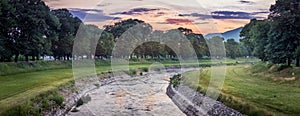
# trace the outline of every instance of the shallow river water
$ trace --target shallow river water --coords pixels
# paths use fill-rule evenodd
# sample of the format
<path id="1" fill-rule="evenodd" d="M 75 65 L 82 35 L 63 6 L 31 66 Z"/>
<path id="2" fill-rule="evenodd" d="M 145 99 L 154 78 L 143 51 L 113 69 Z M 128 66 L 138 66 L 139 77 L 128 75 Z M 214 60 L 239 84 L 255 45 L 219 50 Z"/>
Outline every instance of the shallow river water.
<path id="1" fill-rule="evenodd" d="M 180 116 L 185 115 L 172 101 L 166 94 L 166 89 L 169 83 L 169 78 L 175 74 L 183 72 L 182 70 L 169 70 L 162 72 L 151 72 L 147 75 L 134 77 L 126 76 L 113 77 L 113 82 L 109 84 L 100 87 L 87 93 L 91 98 L 92 100 L 76 109 L 80 110 L 77 112 L 69 112 L 66 116 L 84 116 L 97 115 L 95 116 L 120 115 L 143 115 L 175 116 Z M 192 70 L 191 68 L 187 70 Z"/>

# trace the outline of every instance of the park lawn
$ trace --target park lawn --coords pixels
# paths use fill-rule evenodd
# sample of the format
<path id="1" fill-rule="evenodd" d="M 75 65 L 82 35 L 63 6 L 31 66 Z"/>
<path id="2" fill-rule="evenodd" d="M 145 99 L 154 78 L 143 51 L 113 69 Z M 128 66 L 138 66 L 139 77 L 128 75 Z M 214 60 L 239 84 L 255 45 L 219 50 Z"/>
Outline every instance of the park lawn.
<path id="1" fill-rule="evenodd" d="M 221 91 L 221 95 L 218 100 L 224 103 L 224 104 L 237 110 L 243 113 L 250 115 L 300 115 L 300 88 L 294 85 L 298 82 L 287 82 L 292 84 L 289 85 L 281 82 L 268 80 L 263 74 L 250 74 L 251 67 L 248 65 L 239 65 L 235 66 L 227 66 L 225 79 L 223 87 Z M 212 68 L 215 70 L 222 69 L 225 67 L 217 66 L 218 67 L 205 68 L 199 71 L 193 71 L 183 74 L 185 83 L 194 88 L 197 84 L 197 88 L 199 92 L 205 93 L 209 82 Z M 199 82 L 198 80 L 197 82 L 194 81 L 200 78 Z M 215 73 L 219 73 L 217 70 Z M 295 81 L 300 81 L 296 79 Z"/>
<path id="2" fill-rule="evenodd" d="M 13 75 L 1 76 L 0 77 L 0 108 L 0 113 L 12 107 L 20 104 L 23 103 L 40 94 L 47 91 L 58 88 L 59 86 L 68 82 L 72 80 L 72 70 L 70 69 L 53 69 L 55 70 L 35 71 L 37 72 L 23 73 Z"/>

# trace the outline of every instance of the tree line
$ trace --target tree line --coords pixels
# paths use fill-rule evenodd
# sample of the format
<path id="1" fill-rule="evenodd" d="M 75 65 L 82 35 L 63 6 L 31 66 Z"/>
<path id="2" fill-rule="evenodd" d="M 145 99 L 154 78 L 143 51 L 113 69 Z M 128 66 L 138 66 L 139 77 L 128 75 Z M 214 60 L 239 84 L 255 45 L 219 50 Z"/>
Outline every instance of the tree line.
<path id="1" fill-rule="evenodd" d="M 240 43 L 230 39 L 226 41 L 220 37 L 216 37 L 209 39 L 205 39 L 202 34 L 195 33 L 190 29 L 180 27 L 180 28 L 168 30 L 166 31 L 154 30 L 151 25 L 141 20 L 135 19 L 129 19 L 118 22 L 112 25 L 106 25 L 101 29 L 94 25 L 85 24 L 78 18 L 74 16 L 66 9 L 51 9 L 41 0 L 0 0 L 0 62 L 8 62 L 22 60 L 27 61 L 31 60 L 33 61 L 38 60 L 43 56 L 53 56 L 57 60 L 69 60 L 72 58 L 80 56 L 85 56 L 88 58 L 97 58 L 101 59 L 106 58 L 110 58 L 113 50 L 116 45 L 116 42 L 125 38 L 130 38 L 129 42 L 138 42 L 137 38 L 148 39 L 160 39 L 171 40 L 165 42 L 173 42 L 172 40 L 178 37 L 187 38 L 196 54 L 197 58 L 210 57 L 211 49 L 218 47 L 209 45 L 207 43 L 214 43 L 214 41 L 218 41 L 223 44 L 225 44 L 227 56 L 234 58 L 249 55 L 248 51 Z M 122 51 L 118 54 L 122 57 L 133 59 L 176 59 L 180 56 L 174 50 L 165 44 L 161 44 L 160 42 L 150 41 L 137 46 L 126 46 L 123 50 L 133 47 L 133 51 L 130 56 L 122 55 Z M 186 57 L 190 57 L 190 50 L 182 48 L 177 50 Z M 136 25 L 140 25 L 140 27 L 135 27 L 137 30 L 132 33 L 134 33 L 134 37 L 129 32 L 130 29 Z M 78 49 L 76 54 L 73 54 L 73 46 L 80 46 Z M 173 43 L 174 46 L 185 45 L 184 43 Z M 81 45 L 74 45 L 74 41 L 79 40 Z"/>
<path id="2" fill-rule="evenodd" d="M 14 59 L 15 63 L 18 61 L 20 56 L 24 56 L 25 61 L 29 61 L 30 56 L 32 61 L 37 60 L 41 57 L 39 56 L 51 55 L 58 59 L 67 58 L 71 56 L 73 39 L 74 38 L 78 28 L 82 22 L 79 18 L 75 17 L 66 9 L 50 10 L 48 6 L 46 6 L 44 2 L 40 0 L 1 0 L 0 3 L 0 53 L 1 53 L 0 58 L 1 61 L 11 61 Z"/>
<path id="3" fill-rule="evenodd" d="M 300 0 L 277 0 L 275 4 L 270 6 L 270 13 L 268 19 L 262 20 L 252 19 L 243 29 L 240 35 L 243 39 L 241 40 L 244 45 L 251 51 L 252 51 L 253 55 L 261 59 L 262 61 L 275 63 L 278 64 L 286 64 L 290 67 L 293 62 L 297 65 L 295 66 L 300 66 L 299 58 L 300 56 Z"/>

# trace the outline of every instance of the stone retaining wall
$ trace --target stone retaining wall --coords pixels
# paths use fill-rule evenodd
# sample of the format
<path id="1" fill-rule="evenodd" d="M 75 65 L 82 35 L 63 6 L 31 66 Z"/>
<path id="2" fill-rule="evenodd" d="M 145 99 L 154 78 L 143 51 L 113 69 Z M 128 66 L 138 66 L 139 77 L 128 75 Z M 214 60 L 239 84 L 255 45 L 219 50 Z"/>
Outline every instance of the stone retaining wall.
<path id="1" fill-rule="evenodd" d="M 170 84 L 169 85 L 166 93 L 172 100 L 186 115 L 191 116 L 238 116 L 242 116 L 244 115 L 235 110 L 226 106 L 220 102 L 214 100 L 204 96 L 200 93 L 197 92 L 186 86 L 180 85 L 179 86 L 175 88 Z"/>

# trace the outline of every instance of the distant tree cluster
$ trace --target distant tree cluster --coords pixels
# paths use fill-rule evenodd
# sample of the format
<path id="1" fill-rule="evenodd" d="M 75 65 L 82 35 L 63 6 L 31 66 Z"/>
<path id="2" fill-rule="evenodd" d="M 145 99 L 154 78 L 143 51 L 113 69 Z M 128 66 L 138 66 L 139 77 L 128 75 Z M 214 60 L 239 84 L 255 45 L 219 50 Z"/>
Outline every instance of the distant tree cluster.
<path id="1" fill-rule="evenodd" d="M 245 46 L 252 51 L 253 51 L 253 55 L 259 58 L 263 61 L 269 61 L 273 63 L 285 63 L 290 66 L 293 60 L 297 64 L 295 65 L 300 66 L 299 60 L 300 48 L 300 0 L 277 0 L 275 5 L 271 5 L 270 12 L 271 12 L 266 20 L 259 20 L 253 19 L 250 23 L 245 26 L 240 35 L 244 38 L 241 40 Z"/>
<path id="2" fill-rule="evenodd" d="M 131 43 L 120 50 L 117 57 L 135 59 L 173 59 L 193 57 L 192 52 L 193 50 L 197 58 L 210 57 L 213 50 L 214 56 L 225 56 L 214 51 L 225 50 L 225 49 L 220 49 L 220 43 L 224 45 L 225 43 L 227 56 L 234 58 L 248 55 L 244 48 L 240 44 L 231 39 L 224 43 L 224 38 L 216 37 L 208 40 L 204 38 L 202 34 L 195 33 L 190 29 L 180 27 L 180 28 L 165 31 L 153 30 L 151 25 L 140 20 L 134 19 L 129 19 L 118 22 L 112 25 L 105 25 L 103 30 L 94 25 L 85 24 L 78 18 L 74 16 L 66 9 L 55 9 L 51 10 L 42 0 L 0 0 L 0 62 L 6 62 L 22 60 L 22 61 L 37 60 L 44 56 L 53 56 L 57 60 L 67 60 L 86 57 L 87 58 L 100 58 L 98 59 L 109 58 L 112 56 L 113 49 L 117 46 L 118 41 L 122 41 L 125 44 Z M 140 41 L 147 40 L 159 40 L 157 41 L 149 41 L 145 43 L 138 44 Z M 132 48 L 132 52 L 129 55 L 124 53 Z M 187 38 L 189 45 L 187 42 L 176 38 Z M 76 49 L 76 53 L 72 52 Z"/>

